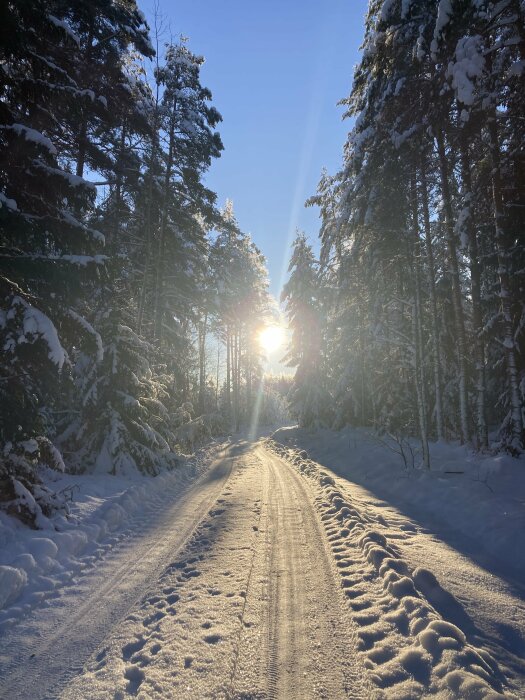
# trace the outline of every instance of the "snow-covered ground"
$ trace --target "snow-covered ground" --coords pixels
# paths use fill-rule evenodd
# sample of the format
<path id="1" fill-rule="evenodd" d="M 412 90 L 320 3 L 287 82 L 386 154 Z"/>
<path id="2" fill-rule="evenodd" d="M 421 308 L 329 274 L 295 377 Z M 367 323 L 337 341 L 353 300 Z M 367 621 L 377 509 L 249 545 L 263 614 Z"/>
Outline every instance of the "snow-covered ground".
<path id="1" fill-rule="evenodd" d="M 403 459 L 363 430 L 346 429 L 339 432 L 325 430 L 310 432 L 296 428 L 283 428 L 272 436 L 279 444 L 296 448 L 283 455 L 322 486 L 324 491 L 318 499 L 318 507 L 337 557 L 350 561 L 344 572 L 349 596 L 355 599 L 355 617 L 366 629 L 360 647 L 380 686 L 387 688 L 409 676 L 402 667 L 404 648 L 409 657 L 413 683 L 426 665 L 415 660 L 428 654 L 436 667 L 436 650 L 448 624 L 457 629 L 455 635 L 473 646 L 467 655 L 450 664 L 458 670 L 480 665 L 488 675 L 505 677 L 518 697 L 525 697 L 525 548 L 522 541 L 525 530 L 525 461 L 502 456 L 479 456 L 458 445 L 435 444 L 431 446 L 432 470 L 405 468 Z M 448 687 L 460 697 L 468 697 L 460 673 L 450 676 Z M 416 596 L 422 600 L 409 611 L 386 600 L 389 594 L 402 602 Z M 433 626 L 427 622 L 416 623 L 420 611 L 424 618 L 440 620 Z M 403 643 L 395 637 L 406 622 Z M 386 616 L 384 606 L 394 606 Z M 297 451 L 306 450 L 301 459 Z"/>
<path id="2" fill-rule="evenodd" d="M 55 491 L 63 491 L 70 496 L 70 516 L 56 515 L 46 529 L 32 530 L 13 517 L 0 512 L 0 633 L 15 623 L 43 601 L 59 594 L 61 588 L 82 572 L 91 568 L 108 554 L 114 546 L 130 537 L 139 528 L 144 526 L 145 519 L 163 511 L 209 464 L 211 454 L 219 448 L 214 445 L 182 463 L 180 469 L 164 473 L 155 478 L 144 476 L 138 473 L 134 476 L 122 477 L 103 475 L 70 475 L 48 470 L 43 474 L 44 482 Z"/>
<path id="3" fill-rule="evenodd" d="M 239 698 L 333 699 L 342 698 L 472 700 L 525 697 L 525 606 L 520 536 L 523 530 L 523 463 L 502 457 L 475 457 L 459 446 L 434 445 L 432 473 L 404 468 L 396 455 L 361 431 L 311 433 L 286 427 L 273 434 L 274 440 L 252 441 L 239 436 L 212 458 L 212 453 L 176 472 L 155 479 L 117 480 L 69 476 L 57 483 L 65 487 L 77 482 L 73 507 L 77 524 L 56 520 L 62 531 L 32 531 L 3 519 L 2 565 L 16 583 L 1 587 L 12 599 L 0 613 L 0 693 L 1 697 L 82 699 L 139 697 L 148 700 Z"/>

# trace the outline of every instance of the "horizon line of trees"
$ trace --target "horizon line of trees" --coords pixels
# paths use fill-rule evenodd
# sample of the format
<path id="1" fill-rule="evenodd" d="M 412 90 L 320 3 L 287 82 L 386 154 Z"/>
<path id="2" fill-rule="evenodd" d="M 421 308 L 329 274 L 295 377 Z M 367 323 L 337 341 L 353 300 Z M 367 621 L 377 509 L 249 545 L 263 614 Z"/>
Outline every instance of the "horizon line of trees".
<path id="1" fill-rule="evenodd" d="M 518 455 L 525 446 L 525 6 L 518 0 L 369 0 L 361 60 L 356 69 L 351 94 L 342 102 L 355 122 L 345 144 L 342 170 L 333 176 L 324 171 L 316 194 L 307 204 L 320 206 L 320 257 L 317 261 L 303 234 L 297 236 L 290 264 L 291 277 L 282 294 L 294 333 L 288 360 L 298 368 L 291 397 L 303 425 L 372 425 L 384 432 L 421 437 L 424 464 L 429 465 L 428 440 L 457 439 L 482 451 L 492 446 Z M 321 341 L 309 342 L 317 334 Z"/>

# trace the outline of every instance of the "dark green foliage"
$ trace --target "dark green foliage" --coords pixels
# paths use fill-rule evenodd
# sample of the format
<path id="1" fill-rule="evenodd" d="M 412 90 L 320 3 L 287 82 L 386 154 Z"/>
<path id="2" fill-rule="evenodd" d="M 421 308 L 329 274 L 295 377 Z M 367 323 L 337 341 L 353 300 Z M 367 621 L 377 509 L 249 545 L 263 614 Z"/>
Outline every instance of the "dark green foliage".
<path id="1" fill-rule="evenodd" d="M 345 145 L 343 170 L 334 177 L 323 174 L 316 197 L 309 202 L 322 207 L 320 287 L 325 289 L 327 368 L 325 375 L 332 392 L 338 425 L 350 422 L 421 436 L 423 451 L 429 434 L 434 437 L 459 438 L 485 450 L 490 429 L 494 445 L 516 453 L 524 447 L 525 375 L 523 201 L 524 194 L 523 141 L 525 33 L 523 7 L 521 3 L 400 1 L 371 0 L 367 14 L 362 58 L 355 72 L 352 93 L 343 102 L 356 120 Z"/>

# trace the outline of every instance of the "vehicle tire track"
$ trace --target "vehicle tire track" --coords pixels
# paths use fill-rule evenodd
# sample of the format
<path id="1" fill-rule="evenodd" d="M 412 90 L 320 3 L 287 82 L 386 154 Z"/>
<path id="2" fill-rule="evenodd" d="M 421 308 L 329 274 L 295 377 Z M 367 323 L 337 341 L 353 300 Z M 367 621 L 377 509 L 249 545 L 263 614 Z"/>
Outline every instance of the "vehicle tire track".
<path id="1" fill-rule="evenodd" d="M 254 450 L 268 478 L 268 497 L 264 501 L 264 537 L 259 538 L 259 547 L 255 564 L 254 589 L 247 602 L 252 617 L 259 616 L 259 670 L 263 677 L 258 686 L 255 680 L 256 672 L 245 673 L 244 682 L 236 688 L 235 698 L 284 698 L 291 700 L 354 698 L 364 698 L 363 670 L 355 658 L 356 634 L 341 591 L 326 539 L 313 504 L 313 497 L 308 488 L 286 463 L 259 446 Z M 250 659 L 246 658 L 243 665 L 249 667 Z"/>
<path id="2" fill-rule="evenodd" d="M 193 492 L 185 502 L 186 516 L 173 518 L 180 532 L 171 539 L 165 532 L 166 558 L 159 558 L 151 539 L 143 542 L 141 551 L 150 568 L 148 586 L 117 589 L 129 596 L 121 605 L 118 617 L 108 617 L 102 626 L 100 618 L 108 613 L 100 596 L 89 594 L 78 609 L 69 611 L 77 616 L 76 631 L 62 627 L 65 637 L 58 645 L 58 667 L 67 659 L 60 648 L 73 642 L 68 660 L 75 667 L 59 674 L 56 682 L 36 687 L 34 669 L 30 669 L 28 684 L 8 682 L 6 697 L 29 698 L 60 697 L 65 700 L 139 697 L 144 700 L 314 700 L 368 697 L 364 669 L 357 660 L 355 628 L 339 584 L 334 558 L 314 505 L 314 491 L 290 466 L 258 444 L 241 443 L 233 447 L 212 472 L 202 492 Z M 39 646 L 39 669 L 52 655 L 52 631 Z M 134 546 L 118 571 L 133 576 L 133 565 L 128 559 L 139 551 Z M 82 637 L 87 623 L 89 647 L 79 654 L 77 640 Z M 96 617 L 97 640 L 89 631 L 87 609 Z M 91 656 L 80 675 L 72 679 L 86 656 Z M 105 580 L 97 590 L 109 593 L 111 582 Z M 140 600 L 127 593 L 143 590 Z M 27 659 L 19 671 L 27 674 Z"/>
<path id="3" fill-rule="evenodd" d="M 86 594 L 80 598 L 77 589 L 70 586 L 64 589 L 61 597 L 50 602 L 46 608 L 35 611 L 34 616 L 9 630 L 9 637 L 0 641 L 0 657 L 3 661 L 2 676 L 0 683 L 0 697 L 24 699 L 55 698 L 67 682 L 81 670 L 83 664 L 100 644 L 110 629 L 128 614 L 150 585 L 151 577 L 155 580 L 177 551 L 181 550 L 214 502 L 230 475 L 232 467 L 232 458 L 224 455 L 214 462 L 208 473 L 180 495 L 156 526 L 144 536 L 139 535 L 132 538 L 92 571 L 82 577 L 78 584 Z"/>

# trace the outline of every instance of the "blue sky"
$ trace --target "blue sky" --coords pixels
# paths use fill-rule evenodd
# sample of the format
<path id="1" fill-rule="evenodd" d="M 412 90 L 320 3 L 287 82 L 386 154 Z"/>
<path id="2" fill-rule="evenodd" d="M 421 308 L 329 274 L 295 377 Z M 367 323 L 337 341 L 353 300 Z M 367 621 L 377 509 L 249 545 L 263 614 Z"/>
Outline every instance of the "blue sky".
<path id="1" fill-rule="evenodd" d="M 250 233 L 268 261 L 272 293 L 277 297 L 286 272 L 290 246 L 296 227 L 303 229 L 315 243 L 318 230 L 318 209 L 304 209 L 304 201 L 315 191 L 322 167 L 334 172 L 339 169 L 343 144 L 350 125 L 341 119 L 343 110 L 335 104 L 349 93 L 362 37 L 367 0 L 270 0 L 249 2 L 245 0 L 188 0 L 181 2 L 159 1 L 159 11 L 170 27 L 164 38 L 188 35 L 190 49 L 205 56 L 206 62 L 202 70 L 202 82 L 213 92 L 213 102 L 224 118 L 220 130 L 225 148 L 221 158 L 214 163 L 206 179 L 207 185 L 216 192 L 221 206 L 227 197 L 233 200 L 237 219 L 242 229 Z M 140 4 L 152 27 L 153 3 L 146 0 Z"/>

